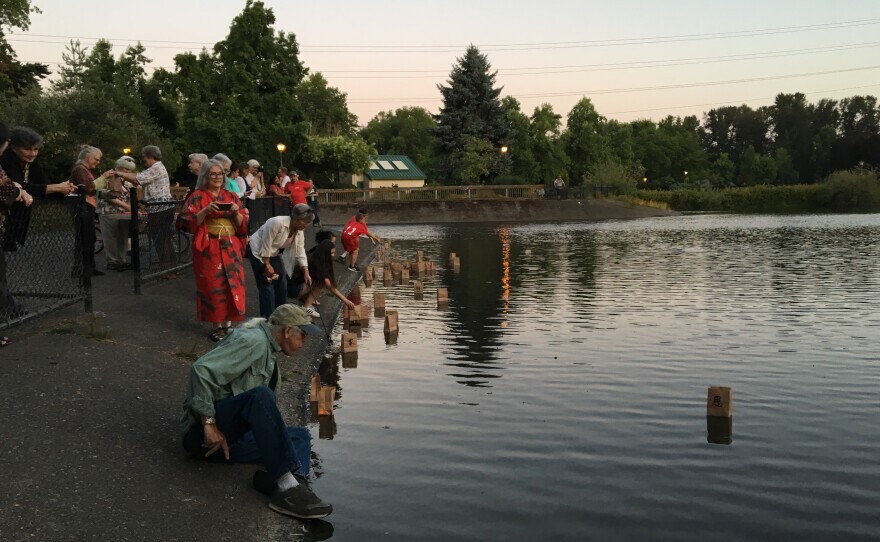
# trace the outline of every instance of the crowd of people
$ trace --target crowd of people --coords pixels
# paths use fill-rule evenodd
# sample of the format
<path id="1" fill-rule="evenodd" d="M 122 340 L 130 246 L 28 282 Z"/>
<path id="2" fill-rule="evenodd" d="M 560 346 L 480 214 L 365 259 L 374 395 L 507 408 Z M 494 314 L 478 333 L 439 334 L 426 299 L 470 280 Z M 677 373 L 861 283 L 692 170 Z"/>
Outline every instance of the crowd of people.
<path id="1" fill-rule="evenodd" d="M 192 264 L 196 285 L 196 319 L 210 324 L 210 338 L 219 344 L 192 365 L 182 418 L 183 447 L 192 457 L 223 462 L 262 462 L 267 470 L 255 473 L 254 485 L 271 496 L 270 508 L 282 514 L 304 519 L 325 517 L 333 507 L 316 496 L 305 482 L 310 460 L 309 434 L 304 428 L 286 427 L 275 402 L 280 382 L 277 353 L 292 354 L 301 347 L 307 334 L 322 335 L 311 319 L 320 317 L 317 309 L 321 293 L 327 291 L 351 308 L 355 304 L 338 290 L 334 267 L 336 234 L 322 228 L 317 233 L 314 247 L 306 252 L 304 235 L 308 225 L 320 225 L 317 213 L 317 194 L 313 182 L 299 179 L 298 174 L 280 167 L 275 177 L 264 183 L 263 169 L 257 160 L 236 164 L 221 152 L 210 158 L 198 152 L 189 156 L 189 171 L 195 176 L 182 207 L 178 213 L 160 148 L 149 144 L 141 150 L 142 171 L 130 155 L 119 156 L 113 168 L 98 172 L 104 156 L 99 148 L 83 145 L 72 166 L 68 180 L 51 183 L 36 160 L 44 139 L 29 127 L 10 130 L 0 122 L 0 292 L 0 314 L 18 309 L 6 283 L 5 252 L 18 250 L 26 241 L 32 205 L 41 198 L 79 193 L 85 197 L 84 215 L 75 221 L 77 249 L 94 258 L 94 250 L 82 250 L 95 244 L 95 219 L 100 223 L 107 255 L 107 269 L 121 271 L 131 267 L 127 257 L 131 211 L 130 188 L 141 188 L 151 241 L 161 261 L 170 258 L 170 235 L 174 227 L 191 235 Z M 290 213 L 268 219 L 249 236 L 249 212 L 242 200 L 268 196 L 291 198 Z M 350 269 L 357 272 L 358 238 L 363 235 L 379 241 L 366 227 L 367 209 L 359 209 L 340 234 Z M 259 293 L 259 316 L 235 327 L 247 315 L 245 260 L 249 261 Z M 91 260 L 85 267 L 102 276 Z M 0 337 L 0 347 L 9 345 L 9 338 Z"/>

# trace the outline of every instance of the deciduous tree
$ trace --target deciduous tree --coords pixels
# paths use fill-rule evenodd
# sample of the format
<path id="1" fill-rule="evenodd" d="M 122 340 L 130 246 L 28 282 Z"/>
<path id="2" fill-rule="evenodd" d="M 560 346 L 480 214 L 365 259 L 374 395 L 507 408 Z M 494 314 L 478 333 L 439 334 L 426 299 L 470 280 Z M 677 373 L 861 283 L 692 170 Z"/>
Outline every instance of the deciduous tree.
<path id="1" fill-rule="evenodd" d="M 422 107 L 403 107 L 394 111 L 381 112 L 368 123 L 360 132 L 360 136 L 376 149 L 379 154 L 399 154 L 408 156 L 432 179 L 437 161 L 434 154 L 436 139 L 434 133 L 436 125 L 430 113 Z"/>

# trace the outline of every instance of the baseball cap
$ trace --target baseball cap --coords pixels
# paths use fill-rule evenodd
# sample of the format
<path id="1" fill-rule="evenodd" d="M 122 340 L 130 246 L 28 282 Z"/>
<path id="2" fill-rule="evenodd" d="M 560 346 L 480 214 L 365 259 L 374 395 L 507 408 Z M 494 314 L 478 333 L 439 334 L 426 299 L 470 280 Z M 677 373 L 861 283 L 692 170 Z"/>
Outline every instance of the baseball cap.
<path id="1" fill-rule="evenodd" d="M 311 220 L 313 217 L 313 212 L 311 208 L 306 204 L 299 203 L 293 206 L 290 213 L 291 218 L 295 220 Z"/>
<path id="2" fill-rule="evenodd" d="M 322 331 L 319 327 L 311 323 L 311 319 L 303 308 L 297 305 L 288 303 L 277 307 L 268 320 L 269 325 L 278 325 L 288 327 L 296 326 L 309 335 L 321 335 Z"/>

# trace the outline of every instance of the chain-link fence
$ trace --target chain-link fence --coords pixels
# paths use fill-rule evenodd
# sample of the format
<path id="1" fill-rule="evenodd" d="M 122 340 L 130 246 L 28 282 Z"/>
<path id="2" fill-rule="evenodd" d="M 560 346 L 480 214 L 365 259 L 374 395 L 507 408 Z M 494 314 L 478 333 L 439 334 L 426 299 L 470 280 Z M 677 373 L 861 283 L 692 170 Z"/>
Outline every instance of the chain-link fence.
<path id="1" fill-rule="evenodd" d="M 140 293 L 142 282 L 185 268 L 191 264 L 191 246 L 192 236 L 186 232 L 178 231 L 175 226 L 176 217 L 185 203 L 184 199 L 161 201 L 139 202 L 136 189 L 130 189 L 131 210 L 130 227 L 129 233 L 131 241 L 131 263 L 134 273 L 134 291 Z"/>
<path id="2" fill-rule="evenodd" d="M 5 226 L 3 250 L 0 254 L 0 328 L 8 327 L 68 305 L 82 301 L 86 311 L 91 311 L 91 277 L 94 263 L 92 247 L 88 246 L 88 241 L 93 239 L 94 226 L 94 213 L 82 195 L 37 198 L 29 209 L 19 205 L 12 209 Z"/>

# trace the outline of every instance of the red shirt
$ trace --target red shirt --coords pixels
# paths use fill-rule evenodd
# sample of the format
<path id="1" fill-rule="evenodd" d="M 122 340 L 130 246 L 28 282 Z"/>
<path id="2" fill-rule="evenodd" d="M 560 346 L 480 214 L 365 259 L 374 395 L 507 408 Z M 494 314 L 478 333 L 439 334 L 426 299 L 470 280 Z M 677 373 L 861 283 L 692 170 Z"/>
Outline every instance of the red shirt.
<path id="1" fill-rule="evenodd" d="M 312 185 L 309 181 L 297 180 L 286 184 L 284 188 L 289 194 L 293 205 L 300 204 L 307 204 L 306 196 L 306 192 L 311 189 Z"/>
<path id="2" fill-rule="evenodd" d="M 359 222 L 353 216 L 345 225 L 342 231 L 342 237 L 346 237 L 357 238 L 368 233 L 367 224 Z"/>

